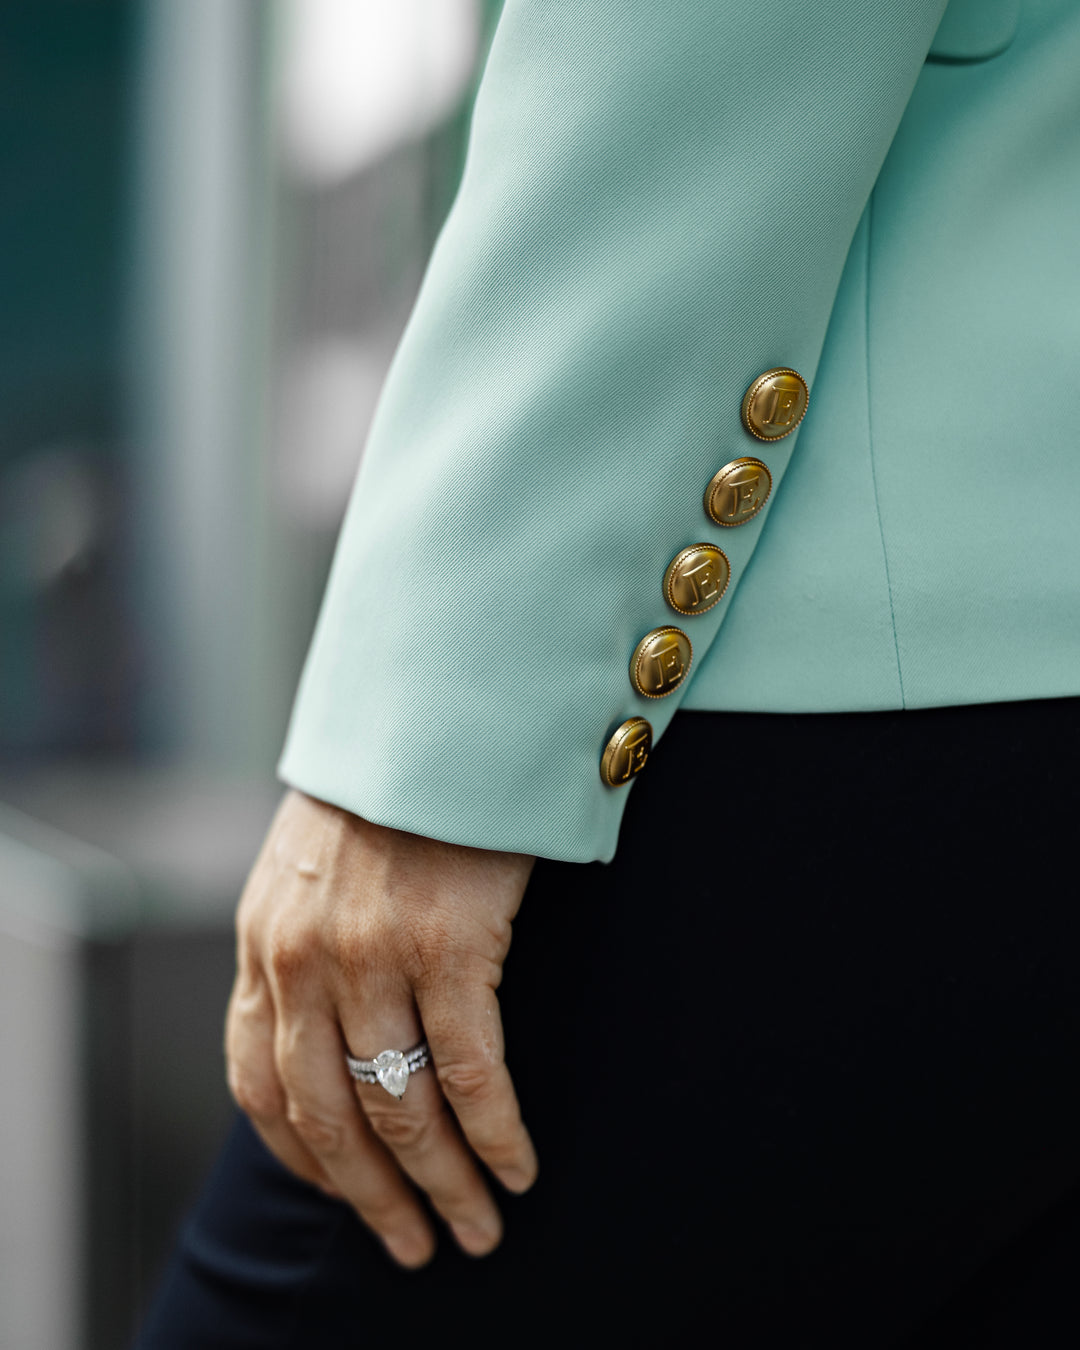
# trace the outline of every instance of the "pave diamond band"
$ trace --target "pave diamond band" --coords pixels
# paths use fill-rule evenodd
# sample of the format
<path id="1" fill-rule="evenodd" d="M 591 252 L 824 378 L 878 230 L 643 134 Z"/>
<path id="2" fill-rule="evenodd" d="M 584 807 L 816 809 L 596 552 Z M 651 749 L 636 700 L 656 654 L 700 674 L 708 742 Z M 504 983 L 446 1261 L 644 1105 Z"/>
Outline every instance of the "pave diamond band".
<path id="1" fill-rule="evenodd" d="M 430 1061 L 430 1052 L 426 1041 L 422 1041 L 408 1051 L 388 1049 L 381 1052 L 372 1060 L 358 1059 L 346 1053 L 346 1063 L 350 1074 L 356 1081 L 373 1084 L 377 1083 L 398 1100 L 403 1096 L 411 1074 L 426 1066 Z"/>

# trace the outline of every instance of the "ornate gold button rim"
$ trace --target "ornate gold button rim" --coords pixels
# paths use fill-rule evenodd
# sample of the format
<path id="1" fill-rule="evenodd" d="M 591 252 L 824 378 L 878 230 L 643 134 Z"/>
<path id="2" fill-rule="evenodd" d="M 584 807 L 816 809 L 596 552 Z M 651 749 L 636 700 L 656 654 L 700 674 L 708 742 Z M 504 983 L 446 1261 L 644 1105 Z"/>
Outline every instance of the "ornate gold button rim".
<path id="1" fill-rule="evenodd" d="M 745 393 L 742 404 L 742 421 L 746 430 L 757 439 L 769 443 L 780 440 L 789 435 L 798 427 L 805 416 L 809 405 L 809 389 L 805 379 L 794 368 L 778 367 L 766 371 L 754 380 Z M 794 377 L 802 387 L 804 398 L 804 407 L 791 426 L 773 436 L 767 435 L 755 428 L 750 419 L 749 412 L 754 399 L 763 386 L 771 379 L 782 374 Z"/>
<path id="2" fill-rule="evenodd" d="M 704 498 L 705 511 L 712 521 L 724 528 L 737 528 L 755 518 L 763 508 L 771 495 L 773 484 L 772 473 L 763 461 L 753 456 L 740 456 L 726 463 L 711 479 L 705 491 Z M 733 521 L 723 519 L 712 510 L 712 498 L 719 487 L 723 485 L 724 478 L 743 466 L 752 464 L 763 470 L 768 485 L 764 496 L 752 512 L 739 520 Z"/>
<path id="3" fill-rule="evenodd" d="M 648 738 L 645 754 L 647 759 L 652 747 L 652 726 L 645 717 L 634 716 L 622 723 L 610 737 L 602 756 L 600 767 L 601 778 L 607 787 L 625 786 L 641 769 L 636 770 L 619 779 L 615 779 L 612 775 L 615 760 L 632 733 L 643 727 Z"/>
<path id="4" fill-rule="evenodd" d="M 680 688 L 691 668 L 693 657 L 692 643 L 686 633 L 676 626 L 666 625 L 649 631 L 636 645 L 630 664 L 630 677 L 631 683 L 636 692 L 645 697 L 655 699 L 666 698 Z M 671 634 L 681 638 L 686 644 L 688 650 L 686 662 L 682 674 L 676 683 L 661 692 L 650 692 L 643 687 L 640 676 L 640 664 L 647 651 L 647 646 L 656 639 L 667 634 Z"/>
<path id="5" fill-rule="evenodd" d="M 663 583 L 664 595 L 669 606 L 682 616 L 694 617 L 707 612 L 722 599 L 730 583 L 731 575 L 731 565 L 726 553 L 716 545 L 706 542 L 700 542 L 684 548 L 673 558 L 665 571 Z M 676 573 L 681 563 L 697 551 L 703 549 L 715 552 L 722 559 L 726 570 L 724 583 L 715 598 L 706 605 L 692 609 L 683 608 L 675 601 L 672 588 Z"/>

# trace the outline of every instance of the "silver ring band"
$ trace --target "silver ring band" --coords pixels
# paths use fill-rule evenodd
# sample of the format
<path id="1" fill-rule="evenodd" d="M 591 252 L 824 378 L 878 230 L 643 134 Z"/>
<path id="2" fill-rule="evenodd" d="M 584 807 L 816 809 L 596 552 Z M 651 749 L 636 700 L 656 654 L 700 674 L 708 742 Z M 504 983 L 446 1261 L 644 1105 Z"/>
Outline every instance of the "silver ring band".
<path id="1" fill-rule="evenodd" d="M 430 1061 L 430 1051 L 425 1039 L 409 1050 L 403 1051 L 390 1049 L 382 1051 L 373 1059 L 359 1059 L 347 1053 L 345 1057 L 349 1073 L 356 1081 L 371 1084 L 377 1083 L 398 1100 L 403 1096 L 410 1075 L 426 1066 Z"/>

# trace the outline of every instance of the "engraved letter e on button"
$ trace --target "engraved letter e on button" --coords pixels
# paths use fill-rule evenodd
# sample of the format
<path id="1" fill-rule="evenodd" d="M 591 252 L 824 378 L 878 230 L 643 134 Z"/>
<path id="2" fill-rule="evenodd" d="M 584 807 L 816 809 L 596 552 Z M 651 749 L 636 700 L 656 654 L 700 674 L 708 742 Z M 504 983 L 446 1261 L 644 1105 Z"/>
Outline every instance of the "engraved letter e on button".
<path id="1" fill-rule="evenodd" d="M 681 615 L 694 616 L 708 611 L 721 599 L 727 587 L 730 576 L 730 566 L 724 551 L 709 543 L 698 543 L 683 549 L 670 563 L 664 575 L 663 589 L 666 602 Z"/>
<path id="2" fill-rule="evenodd" d="M 754 381 L 746 392 L 742 408 L 742 418 L 745 429 L 758 439 L 768 441 L 780 439 L 794 431 L 804 416 L 808 405 L 809 391 L 805 381 L 797 371 L 787 367 L 780 367 L 765 372 Z"/>
<path id="3" fill-rule="evenodd" d="M 673 626 L 650 631 L 638 644 L 631 659 L 630 670 L 631 683 L 638 693 L 650 698 L 662 698 L 674 692 L 682 682 L 690 667 L 692 656 L 691 644 L 685 633 Z"/>
<path id="4" fill-rule="evenodd" d="M 729 528 L 741 525 L 755 517 L 765 504 L 771 492 L 772 478 L 767 466 L 758 458 L 744 456 L 736 459 L 723 466 L 714 476 L 706 489 L 704 503 L 706 512 L 716 524 Z"/>

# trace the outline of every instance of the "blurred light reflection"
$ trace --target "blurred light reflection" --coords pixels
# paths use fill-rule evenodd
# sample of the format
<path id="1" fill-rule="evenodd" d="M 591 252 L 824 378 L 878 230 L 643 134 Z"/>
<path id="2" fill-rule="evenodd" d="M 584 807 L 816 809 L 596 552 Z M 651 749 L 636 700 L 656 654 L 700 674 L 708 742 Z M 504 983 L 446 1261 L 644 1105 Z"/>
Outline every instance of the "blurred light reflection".
<path id="1" fill-rule="evenodd" d="M 363 170 L 400 142 L 424 135 L 455 107 L 473 74 L 481 28 L 478 0 L 396 0 L 392 3 L 365 4 L 352 0 L 286 0 L 282 15 L 282 104 L 284 149 L 290 168 L 309 183 L 327 187 Z"/>

